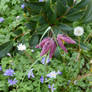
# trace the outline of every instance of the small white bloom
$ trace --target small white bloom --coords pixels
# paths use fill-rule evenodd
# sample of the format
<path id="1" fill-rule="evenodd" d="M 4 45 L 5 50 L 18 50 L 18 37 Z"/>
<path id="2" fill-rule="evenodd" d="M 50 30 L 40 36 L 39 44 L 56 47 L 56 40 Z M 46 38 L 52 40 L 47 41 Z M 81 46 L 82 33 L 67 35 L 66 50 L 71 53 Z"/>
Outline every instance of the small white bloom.
<path id="1" fill-rule="evenodd" d="M 9 53 L 7 53 L 7 56 L 11 57 L 11 54 Z"/>
<path id="2" fill-rule="evenodd" d="M 21 17 L 19 16 L 17 16 L 16 19 L 17 20 Z"/>
<path id="3" fill-rule="evenodd" d="M 21 43 L 22 44 L 20 44 L 17 46 L 18 50 L 22 51 L 26 50 L 26 46 Z"/>
<path id="4" fill-rule="evenodd" d="M 92 64 L 92 60 L 90 60 L 90 64 Z"/>
<path id="5" fill-rule="evenodd" d="M 77 80 L 75 80 L 74 83 L 74 85 L 77 85 Z"/>
<path id="6" fill-rule="evenodd" d="M 84 31 L 83 27 L 77 26 L 79 27 L 74 28 L 74 34 L 75 36 L 79 36 L 83 35 Z"/>

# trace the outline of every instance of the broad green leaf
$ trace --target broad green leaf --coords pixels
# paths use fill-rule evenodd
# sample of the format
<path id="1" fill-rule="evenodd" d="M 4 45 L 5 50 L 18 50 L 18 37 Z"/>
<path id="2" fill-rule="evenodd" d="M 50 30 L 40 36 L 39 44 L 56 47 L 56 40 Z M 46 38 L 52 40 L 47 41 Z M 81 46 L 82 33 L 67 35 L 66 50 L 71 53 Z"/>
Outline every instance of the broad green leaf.
<path id="1" fill-rule="evenodd" d="M 13 43 L 10 41 L 5 43 L 1 45 L 0 46 L 0 58 L 4 57 L 12 48 L 13 47 Z"/>

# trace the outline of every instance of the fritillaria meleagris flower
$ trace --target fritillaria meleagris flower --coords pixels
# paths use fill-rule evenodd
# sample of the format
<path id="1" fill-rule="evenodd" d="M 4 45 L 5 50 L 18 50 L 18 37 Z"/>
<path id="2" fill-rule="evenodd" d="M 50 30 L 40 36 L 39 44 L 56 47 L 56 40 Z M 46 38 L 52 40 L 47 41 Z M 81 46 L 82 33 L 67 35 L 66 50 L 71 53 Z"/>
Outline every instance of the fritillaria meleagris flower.
<path id="1" fill-rule="evenodd" d="M 54 40 L 52 38 L 48 37 L 46 38 L 45 38 L 41 41 L 39 45 L 36 46 L 36 48 L 42 48 L 42 50 L 40 56 L 42 56 L 48 53 L 48 51 L 50 51 L 49 55 L 49 59 L 50 57 L 51 59 L 56 49 L 56 44 Z"/>
<path id="2" fill-rule="evenodd" d="M 66 52 L 67 52 L 67 50 L 64 45 L 63 42 L 66 42 L 70 44 L 75 44 L 76 42 L 69 37 L 63 34 L 58 34 L 57 36 L 57 40 L 60 47 Z"/>

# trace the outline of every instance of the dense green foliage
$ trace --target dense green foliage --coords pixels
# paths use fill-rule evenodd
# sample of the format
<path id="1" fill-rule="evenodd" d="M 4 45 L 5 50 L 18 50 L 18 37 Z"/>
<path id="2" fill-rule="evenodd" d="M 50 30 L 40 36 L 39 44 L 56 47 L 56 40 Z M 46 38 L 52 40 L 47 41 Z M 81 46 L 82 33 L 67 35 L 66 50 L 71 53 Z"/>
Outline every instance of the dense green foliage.
<path id="1" fill-rule="evenodd" d="M 50 85 L 54 84 L 54 88 L 57 88 L 53 91 L 56 92 L 92 92 L 92 39 L 92 4 L 92 0 L 82 0 L 78 2 L 74 2 L 74 0 L 44 0 L 42 3 L 37 0 L 0 0 L 0 17 L 4 17 L 4 21 L 0 24 L 0 67 L 1 65 L 2 69 L 0 72 L 0 92 L 54 92 L 48 87 L 49 83 Z M 65 53 L 58 45 L 53 57 L 47 65 L 46 61 L 45 64 L 42 64 L 42 60 L 44 56 L 41 57 L 40 54 L 41 50 L 34 47 L 44 38 L 48 36 L 53 38 L 56 39 L 57 34 L 65 34 L 69 36 L 76 41 L 76 44 L 72 45 L 68 44 L 65 44 L 68 50 L 68 53 Z M 78 26 L 82 26 L 84 29 L 84 33 L 82 36 L 78 37 L 74 35 L 74 28 Z M 57 72 L 58 70 L 63 73 L 61 75 L 59 74 L 54 78 L 48 78 L 46 77 L 50 72 L 55 71 Z M 6 76 L 4 75 L 5 71 L 10 68 L 13 69 L 15 73 L 14 76 Z M 14 85 L 9 85 L 8 79 L 14 79 L 15 77 L 18 82 Z M 26 46 L 26 50 L 24 51 L 20 51 L 17 46 L 21 43 Z M 33 69 L 34 79 L 32 76 L 28 79 L 28 72 L 31 70 L 29 69 Z M 41 76 L 43 76 L 45 80 L 44 81 L 42 84 L 40 80 Z M 23 9 L 21 6 L 23 3 L 25 6 Z M 46 54 L 45 57 L 48 58 L 48 54 Z M 50 28 L 49 30 L 47 29 Z"/>

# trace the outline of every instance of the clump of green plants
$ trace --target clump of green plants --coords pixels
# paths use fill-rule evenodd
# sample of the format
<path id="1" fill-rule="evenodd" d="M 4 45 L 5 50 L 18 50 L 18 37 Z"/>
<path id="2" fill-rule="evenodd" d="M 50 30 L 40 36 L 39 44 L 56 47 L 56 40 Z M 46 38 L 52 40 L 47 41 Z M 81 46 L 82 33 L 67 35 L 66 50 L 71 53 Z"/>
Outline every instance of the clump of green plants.
<path id="1" fill-rule="evenodd" d="M 0 58 L 0 92 L 91 92 L 92 90 L 92 77 L 91 79 L 92 73 L 92 35 L 91 37 L 92 31 L 92 4 L 91 6 L 92 0 L 19 0 L 1 0 L 0 3 Z"/>

